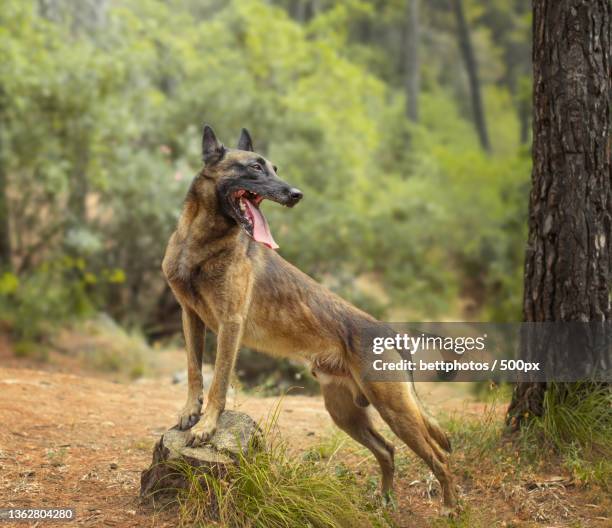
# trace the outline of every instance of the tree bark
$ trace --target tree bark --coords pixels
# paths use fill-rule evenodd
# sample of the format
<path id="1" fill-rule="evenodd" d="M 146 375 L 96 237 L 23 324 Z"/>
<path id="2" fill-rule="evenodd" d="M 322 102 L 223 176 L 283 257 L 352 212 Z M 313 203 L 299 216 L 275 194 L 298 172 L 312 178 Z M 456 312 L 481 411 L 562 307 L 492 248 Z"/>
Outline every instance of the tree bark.
<path id="1" fill-rule="evenodd" d="M 11 256 L 10 229 L 8 205 L 7 190 L 7 179 L 4 161 L 0 153 L 0 271 L 11 269 Z"/>
<path id="2" fill-rule="evenodd" d="M 480 83 L 478 71 L 478 66 L 471 40 L 470 30 L 466 21 L 463 5 L 463 0 L 451 0 L 457 24 L 458 38 L 461 52 L 466 68 L 468 76 L 474 121 L 481 146 L 486 152 L 490 152 L 491 148 L 489 139 L 480 87 Z"/>
<path id="3" fill-rule="evenodd" d="M 405 34 L 406 56 L 405 77 L 406 107 L 406 114 L 409 119 L 414 122 L 418 122 L 419 114 L 418 100 L 420 87 L 419 39 L 419 0 L 407 0 L 406 9 Z"/>
<path id="4" fill-rule="evenodd" d="M 527 145 L 529 138 L 529 126 L 530 122 L 529 117 L 529 105 L 528 101 L 522 99 L 518 101 L 518 106 L 519 132 L 519 139 L 520 145 Z"/>
<path id="5" fill-rule="evenodd" d="M 9 208 L 8 207 L 8 184 L 7 169 L 5 155 L 5 144 L 3 124 L 4 123 L 3 114 L 3 102 L 0 100 L 0 271 L 11 269 L 11 258 L 12 254 L 10 236 Z M 3 98 L 3 90 L 0 85 L 0 98 Z"/>
<path id="6" fill-rule="evenodd" d="M 76 144 L 74 151 L 73 161 L 74 165 L 71 171 L 69 181 L 70 187 L 68 201 L 69 221 L 67 224 L 67 229 L 77 226 L 81 226 L 85 225 L 87 218 L 87 197 L 89 190 L 89 183 L 87 173 L 87 169 L 89 161 L 89 143 L 86 141 L 75 140 Z M 88 132 L 83 132 L 84 136 Z"/>
<path id="7" fill-rule="evenodd" d="M 304 24 L 311 20 L 316 14 L 318 10 L 318 2 L 315 0 L 294 0 L 289 7 L 289 11 L 294 19 L 303 24 Z"/>
<path id="8" fill-rule="evenodd" d="M 526 322 L 576 322 L 609 321 L 611 315 L 610 292 L 612 213 L 609 113 L 611 71 L 610 58 L 610 4 L 608 0 L 533 0 L 533 72 L 534 78 L 533 165 L 529 215 L 529 235 L 525 258 L 523 316 Z M 541 414 L 545 385 L 524 383 L 516 386 L 507 417 L 509 423 L 517 428 L 526 413 Z"/>

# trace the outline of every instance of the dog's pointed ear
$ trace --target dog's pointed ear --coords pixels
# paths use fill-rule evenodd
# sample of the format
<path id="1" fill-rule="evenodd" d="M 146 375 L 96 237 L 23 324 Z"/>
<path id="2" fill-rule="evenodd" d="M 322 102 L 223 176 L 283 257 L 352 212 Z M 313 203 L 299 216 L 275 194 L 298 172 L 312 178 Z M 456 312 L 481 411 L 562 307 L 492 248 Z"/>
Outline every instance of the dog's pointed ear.
<path id="1" fill-rule="evenodd" d="M 237 148 L 244 151 L 254 151 L 252 140 L 250 134 L 246 128 L 242 128 L 240 138 L 239 137 Z"/>
<path id="2" fill-rule="evenodd" d="M 218 141 L 212 128 L 208 124 L 204 125 L 202 141 L 202 152 L 203 160 L 206 165 L 214 164 L 222 159 L 225 153 L 225 147 Z"/>

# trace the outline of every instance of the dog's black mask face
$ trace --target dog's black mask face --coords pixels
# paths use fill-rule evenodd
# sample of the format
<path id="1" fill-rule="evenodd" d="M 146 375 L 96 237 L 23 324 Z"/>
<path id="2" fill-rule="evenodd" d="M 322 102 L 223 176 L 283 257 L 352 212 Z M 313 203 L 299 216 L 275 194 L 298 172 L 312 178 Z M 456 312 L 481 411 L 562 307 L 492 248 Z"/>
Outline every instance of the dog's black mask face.
<path id="1" fill-rule="evenodd" d="M 250 135 L 247 130 L 243 129 L 236 149 L 227 149 L 218 142 L 211 127 L 205 126 L 203 138 L 203 153 L 207 174 L 216 180 L 216 188 L 220 206 L 223 213 L 238 223 L 252 238 L 274 249 L 279 248 L 271 234 L 268 224 L 259 207 L 264 198 L 292 208 L 300 201 L 303 195 L 301 191 L 280 179 L 277 174 L 277 167 L 254 151 Z"/>

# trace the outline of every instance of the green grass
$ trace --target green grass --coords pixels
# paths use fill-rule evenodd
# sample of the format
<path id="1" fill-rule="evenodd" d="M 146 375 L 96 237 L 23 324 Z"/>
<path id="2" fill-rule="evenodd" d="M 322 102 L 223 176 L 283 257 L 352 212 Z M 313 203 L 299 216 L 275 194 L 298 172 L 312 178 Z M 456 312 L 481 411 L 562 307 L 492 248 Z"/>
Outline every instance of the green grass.
<path id="1" fill-rule="evenodd" d="M 526 429 L 517 436 L 504 435 L 504 412 L 507 407 L 507 389 L 495 387 L 487 397 L 488 404 L 477 415 L 458 412 L 440 420 L 452 439 L 454 451 L 452 465 L 458 482 L 471 497 L 453 517 L 427 518 L 432 526 L 454 528 L 489 526 L 493 514 L 480 510 L 472 500 L 481 494 L 484 500 L 497 495 L 532 519 L 545 515 L 557 518 L 565 505 L 575 504 L 571 498 L 560 498 L 555 488 L 539 490 L 538 500 L 525 506 L 523 501 L 530 495 L 527 486 L 549 475 L 559 475 L 559 468 L 564 466 L 573 476 L 573 482 L 594 483 L 593 493 L 599 493 L 598 486 L 605 490 L 610 478 L 610 398 L 609 389 L 573 386 L 573 391 L 553 386 L 545 401 L 546 417 L 532 419 Z M 273 432 L 275 417 L 265 429 L 267 451 L 250 450 L 224 480 L 202 474 L 190 467 L 179 467 L 190 484 L 188 489 L 178 491 L 177 500 L 180 526 L 213 526 L 226 528 L 345 527 L 366 527 L 393 526 L 391 509 L 382 509 L 376 495 L 378 466 L 371 454 L 338 431 L 300 455 L 287 449 L 287 445 Z M 429 475 L 427 467 L 405 447 L 398 445 L 396 456 L 398 482 L 424 481 L 411 491 L 404 490 L 402 497 L 409 494 L 420 500 Z M 354 477 L 355 472 L 364 463 L 365 468 L 360 476 Z M 349 460 L 344 466 L 338 462 L 348 456 Z"/>
<path id="2" fill-rule="evenodd" d="M 350 438 L 339 430 L 335 430 L 332 434 L 326 437 L 306 451 L 303 456 L 303 461 L 316 461 L 331 460 L 347 443 Z"/>
<path id="3" fill-rule="evenodd" d="M 517 437 L 505 436 L 502 411 L 507 407 L 507 387 L 496 387 L 484 398 L 488 403 L 479 419 L 466 419 L 460 414 L 451 416 L 442 422 L 451 436 L 456 457 L 465 460 L 462 471 L 470 473 L 472 468 L 482 464 L 490 464 L 495 470 L 506 474 L 506 478 L 517 479 L 540 468 L 554 458 L 570 472 L 580 482 L 598 484 L 607 490 L 612 480 L 612 393 L 609 387 L 584 383 L 568 384 L 550 384 L 545 394 L 543 417 L 533 416 L 526 420 Z"/>
<path id="4" fill-rule="evenodd" d="M 506 387 L 489 387 L 489 388 L 481 400 L 487 402 L 481 414 L 476 418 L 466 418 L 463 413 L 455 413 L 446 418 L 442 418 L 442 424 L 450 436 L 454 451 L 460 451 L 474 460 L 486 455 L 489 456 L 499 445 L 503 431 L 503 421 L 500 417 L 499 408 L 506 405 Z"/>
<path id="5" fill-rule="evenodd" d="M 488 403 L 496 403 L 502 401 L 509 401 L 511 398 L 513 389 L 513 385 L 509 383 L 493 384 L 489 381 L 482 381 L 478 382 L 471 382 L 470 391 L 477 401 Z"/>
<path id="6" fill-rule="evenodd" d="M 476 518 L 471 508 L 469 507 L 464 507 L 458 514 L 451 517 L 441 517 L 432 521 L 432 528 L 483 528 L 490 525 Z"/>
<path id="7" fill-rule="evenodd" d="M 235 528 L 289 528 L 300 527 L 323 528 L 360 528 L 393 526 L 388 514 L 380 505 L 374 494 L 367 496 L 350 473 L 335 470 L 330 461 L 340 444 L 334 441 L 321 447 L 316 453 L 327 456 L 325 461 L 321 457 L 296 457 L 289 452 L 286 444 L 273 430 L 277 412 L 264 428 L 267 449 L 258 450 L 250 446 L 245 455 L 240 456 L 237 465 L 222 479 L 187 465 L 180 465 L 176 468 L 186 477 L 189 484 L 187 489 L 178 490 L 176 498 L 181 526 L 219 526 Z"/>
<path id="8" fill-rule="evenodd" d="M 612 393 L 609 387 L 602 385 L 598 386 L 585 383 L 576 383 L 572 384 L 551 384 L 547 389 L 544 399 L 544 412 L 542 417 L 537 417 L 529 422 L 527 433 L 536 434 L 561 452 L 569 445 L 577 444 L 584 450 L 602 454 L 609 452 L 612 440 Z"/>
<path id="9" fill-rule="evenodd" d="M 586 482 L 594 481 L 608 488 L 612 479 L 612 391 L 609 386 L 583 382 L 570 384 L 550 384 L 546 391 L 543 404 L 544 414 L 540 417 L 533 417 L 525 423 L 521 431 L 521 441 L 523 449 L 534 456 L 539 456 L 544 448 L 553 448 L 562 458 L 565 465 L 579 479 Z"/>

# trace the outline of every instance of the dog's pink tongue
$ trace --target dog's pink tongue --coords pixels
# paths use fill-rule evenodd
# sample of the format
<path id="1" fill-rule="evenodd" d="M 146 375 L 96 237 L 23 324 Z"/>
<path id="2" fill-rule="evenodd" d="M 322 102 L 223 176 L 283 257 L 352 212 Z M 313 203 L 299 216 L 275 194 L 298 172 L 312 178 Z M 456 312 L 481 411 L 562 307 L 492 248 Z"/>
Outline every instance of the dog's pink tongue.
<path id="1" fill-rule="evenodd" d="M 273 238 L 267 221 L 259 209 L 247 199 L 244 200 L 253 221 L 253 237 L 255 240 L 264 244 L 272 249 L 278 249 L 279 247 Z"/>

